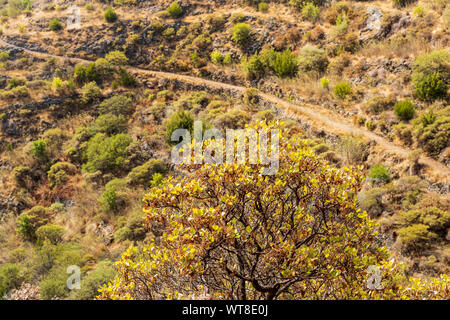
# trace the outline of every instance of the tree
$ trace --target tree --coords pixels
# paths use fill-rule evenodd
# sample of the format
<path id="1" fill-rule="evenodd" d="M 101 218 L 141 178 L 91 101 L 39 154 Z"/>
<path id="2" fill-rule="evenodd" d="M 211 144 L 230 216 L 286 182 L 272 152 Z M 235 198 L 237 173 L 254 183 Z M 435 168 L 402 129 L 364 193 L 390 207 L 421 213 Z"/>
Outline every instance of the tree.
<path id="1" fill-rule="evenodd" d="M 152 239 L 144 249 L 131 246 L 117 263 L 119 276 L 101 291 L 101 299 L 147 299 L 194 298 L 205 292 L 213 299 L 314 299 L 387 298 L 400 297 L 396 266 L 389 262 L 387 250 L 375 244 L 374 221 L 358 209 L 357 194 L 363 182 L 361 168 L 335 168 L 319 157 L 307 146 L 307 142 L 295 136 L 288 139 L 285 133 L 280 133 L 280 168 L 274 176 L 261 176 L 262 165 L 190 165 L 185 167 L 193 173 L 188 176 L 168 179 L 163 186 L 153 188 L 144 198 L 147 225 L 158 239 Z M 367 270 L 370 265 L 379 265 L 382 278 L 383 290 L 369 290 L 366 285 Z M 261 123 L 255 129 L 267 127 Z"/>

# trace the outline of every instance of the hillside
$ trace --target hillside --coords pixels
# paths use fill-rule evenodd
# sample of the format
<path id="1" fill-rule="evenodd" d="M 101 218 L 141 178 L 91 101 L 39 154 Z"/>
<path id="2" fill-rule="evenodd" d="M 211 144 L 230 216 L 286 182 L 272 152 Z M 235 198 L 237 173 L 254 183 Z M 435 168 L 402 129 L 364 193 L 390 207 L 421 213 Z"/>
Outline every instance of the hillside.
<path id="1" fill-rule="evenodd" d="M 309 163 L 347 174 L 360 165 L 363 181 L 350 187 L 316 169 L 310 173 L 323 182 L 318 190 L 333 200 L 335 189 L 324 188 L 328 183 L 345 194 L 341 213 L 351 207 L 368 213 L 352 226 L 361 239 L 378 247 L 385 246 L 403 276 L 431 281 L 450 273 L 450 116 L 449 93 L 450 69 L 450 5 L 446 0 L 394 1 L 322 1 L 184 0 L 177 2 L 160 0 L 64 1 L 0 0 L 0 299 L 93 299 L 99 295 L 98 289 L 116 278 L 108 292 L 102 291 L 101 298 L 151 298 L 155 295 L 127 289 L 125 260 L 132 262 L 153 246 L 171 258 L 170 241 L 164 238 L 157 212 L 163 221 L 172 214 L 173 223 L 182 219 L 169 211 L 179 203 L 163 200 L 178 193 L 180 185 L 188 191 L 194 180 L 208 187 L 210 182 L 197 166 L 184 168 L 173 162 L 171 134 L 179 127 L 193 131 L 194 120 L 203 122 L 203 129 L 241 129 L 266 123 L 270 128 L 280 123 L 290 141 L 280 154 L 281 160 L 302 162 L 297 154 L 285 158 L 299 138 Z M 247 295 L 217 291 L 210 298 L 329 298 L 330 292 L 300 295 L 260 290 L 249 274 L 238 281 L 250 282 Z M 231 200 L 253 173 L 242 168 L 240 179 L 225 178 L 222 196 Z M 80 267 L 81 290 L 70 290 L 66 284 L 68 266 Z M 163 281 L 154 287 L 181 291 L 195 284 L 179 274 L 177 286 L 165 288 Z M 189 202 L 189 195 L 182 193 L 180 203 L 189 203 L 193 211 L 212 204 L 200 200 Z M 323 255 L 330 240 L 308 245 Z M 280 184 L 299 180 L 280 170 Z M 355 293 L 335 298 L 376 298 Z M 280 187 L 269 179 L 261 191 Z M 376 235 L 362 236 L 364 222 Z M 449 289 L 447 281 L 440 297 L 448 300 Z M 196 228 L 185 220 L 180 232 Z M 229 193 L 225 186 L 231 179 L 236 184 Z M 299 209 L 310 204 L 297 201 L 294 206 Z M 266 231 L 255 228 L 252 234 L 264 235 Z M 159 292 L 155 297 L 166 298 L 172 294 Z M 284 265 L 280 256 L 270 263 Z M 220 272 L 204 266 L 206 274 Z M 220 168 L 210 172 L 223 177 Z M 268 203 L 279 203 L 267 194 Z M 355 276 L 362 282 L 365 271 Z M 306 285 L 296 290 L 309 292 Z M 373 248 L 362 254 L 373 255 Z M 343 247 L 343 262 L 348 253 Z M 138 275 L 153 278 L 147 272 Z M 194 288 L 191 297 L 199 297 Z M 219 219 L 213 227 L 221 228 Z M 375 261 L 385 261 L 378 254 Z"/>

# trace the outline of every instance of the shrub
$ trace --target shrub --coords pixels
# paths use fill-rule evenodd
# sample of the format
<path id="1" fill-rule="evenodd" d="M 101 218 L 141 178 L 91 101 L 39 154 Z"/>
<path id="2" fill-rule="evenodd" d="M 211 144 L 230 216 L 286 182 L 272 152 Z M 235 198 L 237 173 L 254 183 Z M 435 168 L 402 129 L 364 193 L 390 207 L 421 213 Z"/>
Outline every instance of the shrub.
<path id="1" fill-rule="evenodd" d="M 250 40 L 250 32 L 251 28 L 249 24 L 243 23 L 238 23 L 234 25 L 233 30 L 232 39 L 241 49 L 245 48 Z"/>
<path id="2" fill-rule="evenodd" d="M 115 50 L 117 51 L 112 51 L 108 53 L 105 57 L 106 60 L 110 63 L 117 66 L 122 66 L 128 64 L 128 59 L 125 54 L 124 52 Z"/>
<path id="3" fill-rule="evenodd" d="M 394 5 L 395 5 L 399 7 L 403 7 L 415 1 L 416 0 L 393 0 Z"/>
<path id="4" fill-rule="evenodd" d="M 178 1 L 174 1 L 168 8 L 167 10 L 170 16 L 174 18 L 177 18 L 181 16 L 183 12 L 183 10 Z"/>
<path id="5" fill-rule="evenodd" d="M 137 185 L 147 187 L 151 185 L 151 181 L 154 174 L 157 173 L 165 174 L 168 170 L 166 165 L 163 160 L 159 159 L 151 159 L 142 165 L 137 167 L 133 168 L 126 178 L 128 184 L 132 186 Z"/>
<path id="6" fill-rule="evenodd" d="M 81 100 L 83 103 L 96 102 L 101 96 L 101 90 L 97 85 L 96 83 L 92 81 L 84 85 L 81 90 Z"/>
<path id="7" fill-rule="evenodd" d="M 282 53 L 276 53 L 274 58 L 272 67 L 274 72 L 279 76 L 282 77 L 290 77 L 294 76 L 297 72 L 297 61 L 295 57 L 288 48 Z"/>
<path id="8" fill-rule="evenodd" d="M 334 88 L 334 92 L 336 96 L 342 99 L 344 99 L 350 94 L 351 88 L 350 84 L 348 82 L 344 81 L 337 83 Z"/>
<path id="9" fill-rule="evenodd" d="M 415 113 L 415 110 L 414 105 L 411 101 L 407 100 L 397 102 L 394 106 L 394 112 L 397 117 L 402 120 L 408 120 L 412 119 Z"/>
<path id="10" fill-rule="evenodd" d="M 216 31 L 220 29 L 224 26 L 226 22 L 226 18 L 222 15 L 221 15 L 212 14 L 207 17 L 207 20 L 206 20 L 210 27 L 211 31 Z"/>
<path id="11" fill-rule="evenodd" d="M 114 236 L 116 241 L 125 241 L 123 240 L 139 241 L 144 239 L 146 235 L 146 231 L 144 225 L 144 220 L 145 214 L 139 212 L 132 215 L 128 220 L 125 226 L 124 226 L 117 231 Z"/>
<path id="12" fill-rule="evenodd" d="M 215 64 L 222 64 L 223 60 L 223 56 L 218 50 L 214 50 L 211 54 L 211 61 Z"/>
<path id="13" fill-rule="evenodd" d="M 6 91 L 0 91 L 0 97 L 4 98 L 5 99 L 17 99 L 26 98 L 30 96 L 29 89 L 25 86 L 18 86 Z"/>
<path id="14" fill-rule="evenodd" d="M 62 24 L 60 20 L 56 18 L 54 18 L 49 22 L 49 26 L 50 30 L 55 31 L 61 30 L 63 28 Z"/>
<path id="15" fill-rule="evenodd" d="M 262 62 L 260 57 L 256 54 L 253 54 L 248 60 L 246 59 L 243 60 L 243 66 L 244 72 L 247 78 L 251 80 L 258 79 L 264 76 L 265 71 L 264 69 L 264 65 Z"/>
<path id="16" fill-rule="evenodd" d="M 49 214 L 48 209 L 41 206 L 36 206 L 26 211 L 19 215 L 16 221 L 17 227 L 17 232 L 27 240 L 31 240 L 35 239 L 36 234 L 36 230 L 41 226 L 47 223 L 49 218 Z"/>
<path id="17" fill-rule="evenodd" d="M 319 19 L 320 15 L 320 9 L 312 3 L 308 3 L 301 9 L 302 17 L 307 20 L 312 21 L 316 21 Z"/>
<path id="18" fill-rule="evenodd" d="M 260 2 L 258 5 L 258 9 L 261 13 L 262 12 L 266 13 L 268 10 L 268 4 L 265 2 Z"/>
<path id="19" fill-rule="evenodd" d="M 52 224 L 48 224 L 40 227 L 36 230 L 36 235 L 38 240 L 42 242 L 46 240 L 50 241 L 50 243 L 55 244 L 57 244 L 62 241 L 62 237 L 63 237 L 65 232 L 65 228 L 61 226 Z"/>
<path id="20" fill-rule="evenodd" d="M 378 165 L 373 165 L 370 169 L 368 175 L 369 180 L 373 183 L 385 182 L 384 183 L 391 181 L 390 180 L 390 173 L 389 169 L 385 166 L 380 164 L 376 164 Z"/>
<path id="21" fill-rule="evenodd" d="M 8 52 L 4 51 L 0 51 L 0 61 L 4 62 L 5 61 L 9 59 L 10 57 Z"/>
<path id="22" fill-rule="evenodd" d="M 110 281 L 112 281 L 116 273 L 114 266 L 114 263 L 109 260 L 103 260 L 97 264 L 94 270 L 82 278 L 80 285 L 80 290 L 73 290 L 71 293 L 70 298 L 76 300 L 94 300 L 98 293 L 98 288 L 106 284 Z"/>
<path id="23" fill-rule="evenodd" d="M 390 110 L 395 103 L 396 99 L 395 95 L 389 95 L 386 97 L 379 95 L 377 95 L 364 103 L 363 107 L 362 105 L 364 111 L 368 113 L 377 114 L 387 110 Z"/>
<path id="24" fill-rule="evenodd" d="M 325 89 L 328 89 L 329 87 L 329 80 L 327 78 L 323 77 L 320 80 L 321 87 Z"/>
<path id="25" fill-rule="evenodd" d="M 223 59 L 223 63 L 224 65 L 228 65 L 232 63 L 232 58 L 231 54 L 227 54 Z"/>
<path id="26" fill-rule="evenodd" d="M 120 69 L 119 71 L 120 81 L 119 81 L 122 86 L 127 87 L 132 87 L 136 86 L 136 81 L 134 77 L 134 76 L 124 69 Z"/>
<path id="27" fill-rule="evenodd" d="M 248 122 L 249 122 L 251 118 L 249 114 L 243 110 L 238 109 L 234 109 L 230 111 L 219 115 L 215 118 L 214 122 L 214 126 L 218 128 L 241 129 L 243 129 Z"/>
<path id="28" fill-rule="evenodd" d="M 131 144 L 132 140 L 128 134 L 122 133 L 109 137 L 102 133 L 98 133 L 88 141 L 86 152 L 87 163 L 82 167 L 88 172 L 92 173 L 99 170 L 103 172 L 117 172 L 124 168 L 126 161 L 127 147 Z"/>
<path id="29" fill-rule="evenodd" d="M 8 263 L 0 266 L 0 300 L 2 300 L 4 295 L 5 295 L 13 289 L 18 288 L 22 282 L 21 270 L 17 264 Z"/>
<path id="30" fill-rule="evenodd" d="M 448 84 L 446 82 L 450 75 L 450 51 L 447 49 L 433 50 L 432 52 L 423 54 L 417 57 L 413 65 L 413 71 L 412 80 L 415 87 L 415 95 L 422 100 L 433 100 L 437 98 L 445 96 L 446 94 Z"/>
<path id="31" fill-rule="evenodd" d="M 71 175 L 75 174 L 76 170 L 76 166 L 70 163 L 66 162 L 58 162 L 51 166 L 49 171 L 48 172 L 49 185 L 51 189 L 57 186 L 60 186 L 67 182 L 69 175 Z"/>
<path id="32" fill-rule="evenodd" d="M 110 23 L 117 21 L 118 17 L 117 13 L 116 13 L 112 7 L 108 7 L 105 12 L 104 15 L 105 20 Z"/>
<path id="33" fill-rule="evenodd" d="M 198 36 L 193 40 L 192 45 L 199 50 L 203 50 L 207 48 L 210 44 L 211 42 L 211 38 L 204 34 L 202 34 Z"/>
<path id="34" fill-rule="evenodd" d="M 415 83 L 415 96 L 422 100 L 432 100 L 436 99 L 440 97 L 445 97 L 447 91 L 447 87 L 439 73 L 435 72 L 435 73 L 427 75 L 420 79 L 417 79 Z"/>
<path id="35" fill-rule="evenodd" d="M 328 65 L 328 60 L 325 53 L 325 50 L 319 49 L 313 46 L 306 46 L 301 49 L 300 55 L 298 59 L 298 66 L 301 71 L 306 72 L 316 72 L 320 73 L 325 71 Z"/>
<path id="36" fill-rule="evenodd" d="M 99 106 L 99 110 L 101 114 L 111 113 L 118 116 L 119 115 L 125 115 L 130 113 L 131 111 L 132 103 L 132 99 L 126 96 L 122 95 L 118 95 L 107 99 L 102 102 Z"/>
<path id="37" fill-rule="evenodd" d="M 45 157 L 47 153 L 46 150 L 47 145 L 45 141 L 41 138 L 37 140 L 32 142 L 31 151 L 34 157 L 41 159 Z"/>
<path id="38" fill-rule="evenodd" d="M 417 144 L 429 154 L 432 156 L 437 156 L 448 146 L 448 142 L 450 138 L 450 106 L 449 106 L 434 113 L 431 109 L 423 114 L 418 118 L 412 121 L 414 126 L 414 134 L 417 140 Z"/>
<path id="39" fill-rule="evenodd" d="M 166 127 L 166 131 L 168 142 L 174 144 L 178 143 L 180 141 L 171 141 L 172 135 L 175 130 L 180 129 L 185 129 L 189 130 L 192 135 L 192 131 L 193 133 L 194 120 L 193 116 L 188 112 L 183 110 L 180 110 L 172 115 L 170 119 L 168 121 Z"/>
<path id="40" fill-rule="evenodd" d="M 110 136 L 116 134 L 121 133 L 126 131 L 127 122 L 123 115 L 116 115 L 112 113 L 107 113 L 99 116 L 89 130 L 89 136 L 93 136 L 98 133 L 104 133 Z"/>
<path id="41" fill-rule="evenodd" d="M 113 184 L 110 183 L 105 186 L 105 190 L 101 197 L 100 197 L 98 201 L 103 211 L 110 212 L 116 212 L 119 206 L 119 201 L 120 203 L 121 198 L 119 194 L 121 190 L 120 189 L 124 187 L 124 184 L 118 185 L 113 183 L 117 180 L 118 181 L 123 181 L 119 179 L 114 179 L 113 181 L 112 179 Z"/>

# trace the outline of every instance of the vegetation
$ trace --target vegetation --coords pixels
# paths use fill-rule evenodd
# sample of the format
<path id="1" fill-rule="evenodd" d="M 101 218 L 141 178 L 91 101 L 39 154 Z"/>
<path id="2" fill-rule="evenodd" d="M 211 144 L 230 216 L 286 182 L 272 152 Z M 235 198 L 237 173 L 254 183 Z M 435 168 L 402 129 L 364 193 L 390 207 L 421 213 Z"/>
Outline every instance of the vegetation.
<path id="1" fill-rule="evenodd" d="M 409 120 L 413 118 L 415 113 L 415 110 L 414 105 L 411 101 L 407 100 L 403 100 L 405 101 L 400 101 L 395 104 L 394 107 L 394 112 L 397 117 L 402 120 Z"/>
<path id="2" fill-rule="evenodd" d="M 180 5 L 177 1 L 174 1 L 168 8 L 167 10 L 170 16 L 174 18 L 177 18 L 181 16 L 183 12 L 183 10 Z"/>
<path id="3" fill-rule="evenodd" d="M 121 0 L 81 3 L 81 23 L 74 29 L 78 14 L 68 1 L 38 3 L 30 0 L 0 0 L 0 34 L 5 42 L 0 51 L 0 298 L 13 300 L 122 298 L 140 299 L 449 299 L 450 268 L 448 178 L 450 160 L 449 51 L 447 47 L 450 5 L 443 0 L 412 2 L 293 0 L 221 0 L 219 9 L 208 1 L 149 1 Z M 220 158 L 221 138 L 231 129 L 281 129 L 280 135 L 266 136 L 278 149 L 264 150 L 263 136 L 259 136 L 259 152 L 245 149 L 246 156 L 273 155 L 269 167 L 280 168 L 267 177 L 266 162 L 211 165 L 178 165 L 171 157 L 181 148 L 178 129 L 185 129 L 193 135 L 194 120 L 201 121 L 203 135 L 218 134 L 204 143 L 202 150 Z M 79 266 L 82 289 L 72 290 L 67 287 L 68 266 Z M 368 290 L 371 266 L 381 267 L 381 290 Z M 249 146 L 254 142 L 250 130 L 245 141 Z"/>
<path id="4" fill-rule="evenodd" d="M 117 13 L 115 11 L 112 7 L 108 7 L 105 12 L 104 15 L 105 20 L 110 23 L 117 21 L 118 17 Z"/>
<path id="5" fill-rule="evenodd" d="M 50 21 L 49 26 L 50 30 L 54 31 L 58 31 L 62 29 L 63 28 L 62 24 L 59 19 L 55 18 L 54 18 Z"/>
<path id="6" fill-rule="evenodd" d="M 250 40 L 251 36 L 251 28 L 249 24 L 243 23 L 238 23 L 233 27 L 232 34 L 232 40 L 242 49 L 246 48 Z"/>

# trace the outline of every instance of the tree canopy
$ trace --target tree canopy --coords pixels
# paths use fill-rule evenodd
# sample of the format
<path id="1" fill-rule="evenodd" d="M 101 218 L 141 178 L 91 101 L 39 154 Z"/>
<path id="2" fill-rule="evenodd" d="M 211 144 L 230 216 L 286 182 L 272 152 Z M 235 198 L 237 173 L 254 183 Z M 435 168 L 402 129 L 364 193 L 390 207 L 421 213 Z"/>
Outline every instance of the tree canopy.
<path id="1" fill-rule="evenodd" d="M 340 169 L 331 166 L 324 160 L 317 157 L 304 140 L 296 136 L 288 137 L 282 132 L 280 139 L 280 168 L 274 176 L 262 176 L 262 164 L 250 165 L 186 165 L 193 173 L 183 178 L 171 178 L 162 186 L 153 188 L 144 198 L 147 225 L 155 237 L 143 247 L 130 246 L 117 264 L 119 275 L 113 282 L 100 290 L 102 299 L 176 299 L 197 298 L 202 295 L 215 299 L 327 299 L 404 298 L 399 280 L 401 274 L 398 265 L 389 260 L 387 249 L 376 244 L 375 222 L 358 208 L 357 194 L 363 181 L 362 168 L 351 167 Z M 370 279 L 370 266 L 377 266 L 380 273 L 380 281 L 376 290 L 368 289 L 367 284 Z"/>

